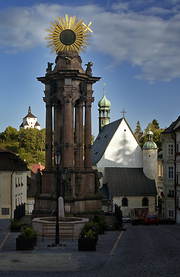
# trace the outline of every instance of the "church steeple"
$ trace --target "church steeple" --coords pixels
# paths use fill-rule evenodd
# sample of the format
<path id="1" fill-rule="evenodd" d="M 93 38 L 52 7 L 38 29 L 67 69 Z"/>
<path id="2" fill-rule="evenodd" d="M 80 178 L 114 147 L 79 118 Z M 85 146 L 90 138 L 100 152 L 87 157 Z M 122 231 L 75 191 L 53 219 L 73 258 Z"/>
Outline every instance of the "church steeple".
<path id="1" fill-rule="evenodd" d="M 111 104 L 109 100 L 106 98 L 105 93 L 105 83 L 102 85 L 104 86 L 103 91 L 103 98 L 98 102 L 99 110 L 98 108 L 99 112 L 99 132 L 101 132 L 101 131 L 106 124 L 107 126 L 110 122 L 110 108 Z"/>
<path id="2" fill-rule="evenodd" d="M 31 107 L 29 105 L 28 114 L 31 114 Z"/>

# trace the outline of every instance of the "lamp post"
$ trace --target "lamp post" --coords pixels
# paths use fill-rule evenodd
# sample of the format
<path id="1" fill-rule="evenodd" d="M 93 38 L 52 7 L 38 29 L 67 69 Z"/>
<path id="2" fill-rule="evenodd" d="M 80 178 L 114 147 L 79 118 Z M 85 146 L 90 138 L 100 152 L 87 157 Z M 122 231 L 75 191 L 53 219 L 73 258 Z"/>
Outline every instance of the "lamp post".
<path id="1" fill-rule="evenodd" d="M 58 245 L 59 245 L 59 211 L 58 202 L 59 192 L 58 177 L 59 170 L 58 165 L 60 164 L 61 160 L 61 153 L 59 151 L 58 149 L 54 155 L 55 161 L 56 166 L 57 164 L 57 182 L 56 195 L 57 193 L 56 202 L 56 233 L 55 244 Z"/>

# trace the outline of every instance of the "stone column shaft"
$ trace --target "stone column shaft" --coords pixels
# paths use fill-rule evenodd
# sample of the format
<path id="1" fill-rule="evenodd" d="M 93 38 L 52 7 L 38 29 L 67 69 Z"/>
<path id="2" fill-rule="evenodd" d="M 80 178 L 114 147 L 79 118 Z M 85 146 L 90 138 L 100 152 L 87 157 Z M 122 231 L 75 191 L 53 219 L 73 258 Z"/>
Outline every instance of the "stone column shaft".
<path id="1" fill-rule="evenodd" d="M 85 157 L 84 164 L 85 168 L 91 168 L 92 166 L 91 148 L 91 101 L 92 103 L 91 99 L 87 99 L 85 102 Z"/>
<path id="2" fill-rule="evenodd" d="M 79 102 L 81 103 L 77 103 L 75 107 L 75 137 L 76 149 L 77 149 L 75 157 L 75 167 L 81 169 L 83 168 L 83 102 Z"/>
<path id="3" fill-rule="evenodd" d="M 73 126 L 73 107 L 72 100 L 70 96 L 71 95 L 68 95 L 64 97 L 64 111 L 63 130 L 63 166 L 66 167 L 73 167 L 74 157 L 74 145 Z M 64 87 L 65 89 L 66 91 L 66 87 Z"/>
<path id="4" fill-rule="evenodd" d="M 61 147 L 62 133 L 61 135 L 62 129 L 62 110 L 60 102 L 58 102 L 54 104 L 54 153 L 56 153 L 57 149 L 61 151 Z"/>
<path id="5" fill-rule="evenodd" d="M 52 104 L 50 103 L 46 103 L 46 167 L 48 167 L 52 166 Z"/>

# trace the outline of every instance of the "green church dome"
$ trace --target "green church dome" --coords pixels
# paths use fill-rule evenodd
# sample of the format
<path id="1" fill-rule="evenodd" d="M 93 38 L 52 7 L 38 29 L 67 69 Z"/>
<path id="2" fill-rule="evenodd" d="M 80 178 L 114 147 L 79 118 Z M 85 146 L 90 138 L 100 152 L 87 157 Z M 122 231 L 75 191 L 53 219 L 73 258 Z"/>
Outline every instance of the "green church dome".
<path id="1" fill-rule="evenodd" d="M 147 133 L 147 142 L 144 143 L 143 148 L 144 149 L 157 149 L 157 145 L 156 144 L 153 140 L 153 132 L 149 130 Z"/>
<path id="2" fill-rule="evenodd" d="M 105 88 L 104 91 L 103 97 L 98 103 L 98 105 L 100 108 L 105 107 L 109 108 L 111 106 L 111 102 L 106 98 L 105 93 Z"/>
<path id="3" fill-rule="evenodd" d="M 143 149 L 157 149 L 157 146 L 155 142 L 151 141 L 147 141 L 143 146 Z"/>

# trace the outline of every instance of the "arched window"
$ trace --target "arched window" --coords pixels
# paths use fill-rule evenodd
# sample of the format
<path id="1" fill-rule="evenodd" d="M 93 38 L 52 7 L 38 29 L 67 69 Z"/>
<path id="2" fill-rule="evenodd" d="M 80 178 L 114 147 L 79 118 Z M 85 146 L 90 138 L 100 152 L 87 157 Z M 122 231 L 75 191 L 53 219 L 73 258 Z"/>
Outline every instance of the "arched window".
<path id="1" fill-rule="evenodd" d="M 123 199 L 122 197 L 122 206 L 128 206 L 128 200 L 125 196 Z"/>
<path id="2" fill-rule="evenodd" d="M 149 199 L 146 197 L 145 196 L 142 200 L 142 206 L 149 206 Z"/>

